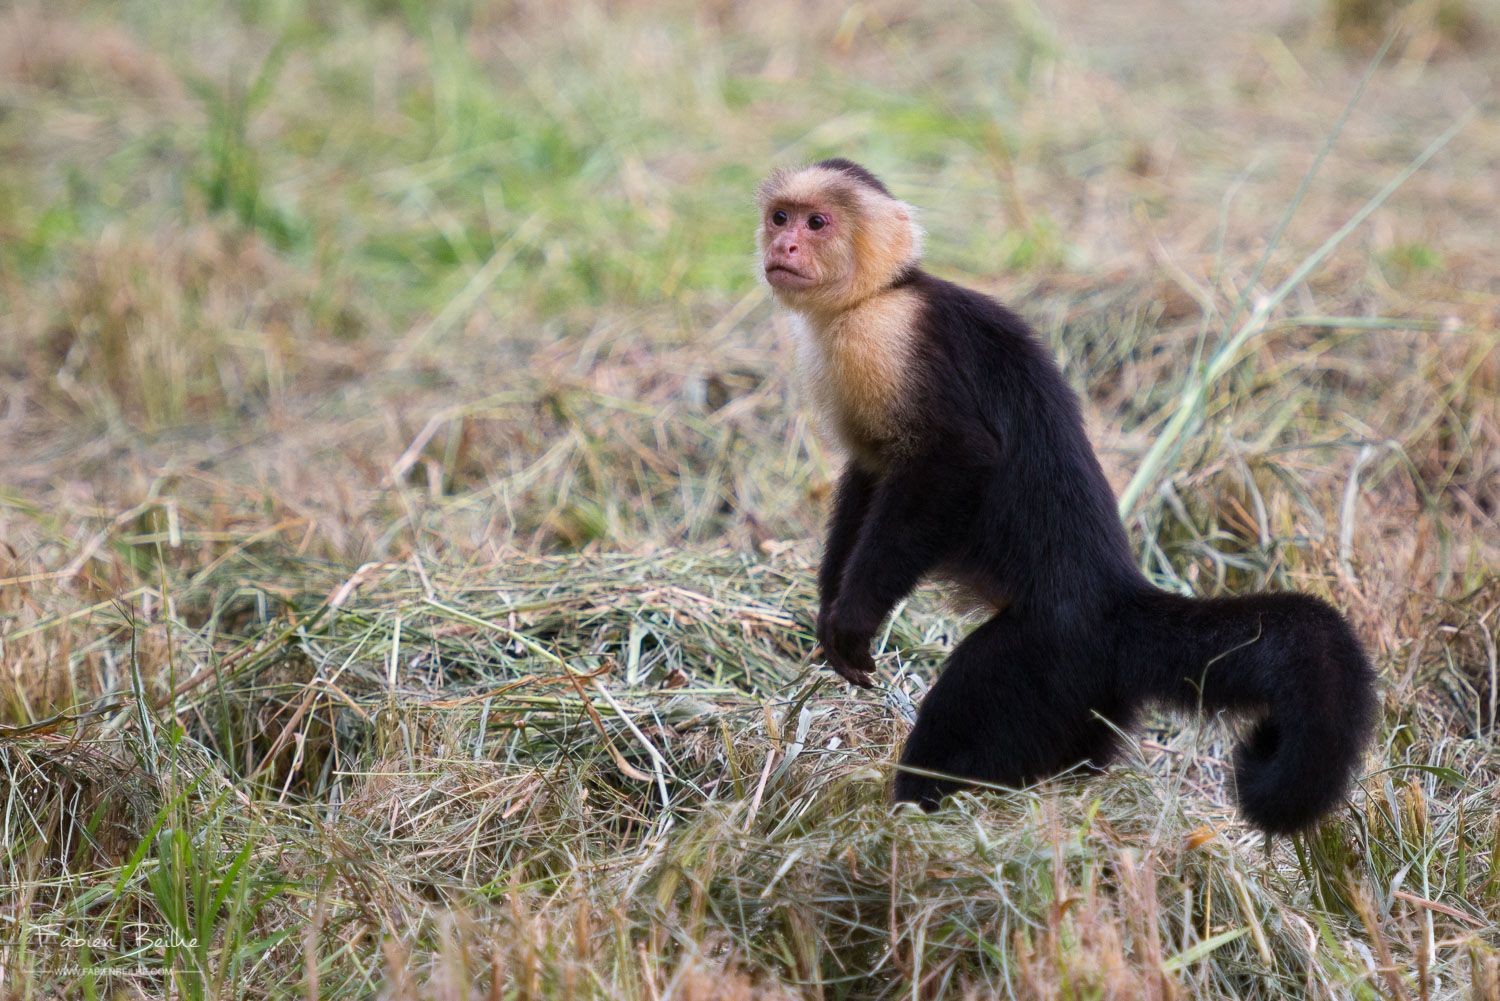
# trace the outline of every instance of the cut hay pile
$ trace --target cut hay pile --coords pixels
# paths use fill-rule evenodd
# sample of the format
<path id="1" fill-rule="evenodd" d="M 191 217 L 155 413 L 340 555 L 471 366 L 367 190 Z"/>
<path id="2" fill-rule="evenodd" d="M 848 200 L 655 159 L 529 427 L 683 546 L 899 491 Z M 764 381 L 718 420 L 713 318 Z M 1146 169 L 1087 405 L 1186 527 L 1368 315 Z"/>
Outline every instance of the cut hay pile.
<path id="1" fill-rule="evenodd" d="M 1378 60 L 1345 22 L 1354 6 L 1115 4 L 568 3 L 75 3 L 0 8 L 0 998 L 555 999 L 1468 999 L 1500 1001 L 1500 286 L 1493 249 L 1500 146 L 1490 14 L 1479 3 L 1374 4 L 1402 33 Z M 867 161 L 924 214 L 934 271 L 995 291 L 1032 320 L 1080 394 L 1144 570 L 1163 587 L 1203 594 L 1300 587 L 1345 608 L 1379 669 L 1385 702 L 1378 740 L 1351 801 L 1313 833 L 1268 845 L 1237 821 L 1225 758 L 1233 723 L 1150 719 L 1109 773 L 958 799 L 933 817 L 888 807 L 886 789 L 913 710 L 966 624 L 918 592 L 879 637 L 877 690 L 849 691 L 811 659 L 818 536 L 835 467 L 798 403 L 784 329 L 750 271 L 751 191 L 764 166 L 841 153 Z"/>

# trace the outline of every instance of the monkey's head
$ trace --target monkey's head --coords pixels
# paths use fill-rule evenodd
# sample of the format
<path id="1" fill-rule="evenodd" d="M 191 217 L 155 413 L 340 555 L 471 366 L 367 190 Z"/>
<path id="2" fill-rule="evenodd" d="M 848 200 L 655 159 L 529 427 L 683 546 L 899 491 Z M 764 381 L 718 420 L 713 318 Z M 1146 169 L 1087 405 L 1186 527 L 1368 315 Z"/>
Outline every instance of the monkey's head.
<path id="1" fill-rule="evenodd" d="M 864 167 L 839 157 L 798 169 L 777 169 L 761 186 L 758 193 L 761 215 L 758 240 L 764 277 L 780 302 L 803 313 L 836 313 L 852 307 L 890 284 L 902 270 L 918 261 L 921 235 L 910 206 L 894 198 L 884 184 Z"/>

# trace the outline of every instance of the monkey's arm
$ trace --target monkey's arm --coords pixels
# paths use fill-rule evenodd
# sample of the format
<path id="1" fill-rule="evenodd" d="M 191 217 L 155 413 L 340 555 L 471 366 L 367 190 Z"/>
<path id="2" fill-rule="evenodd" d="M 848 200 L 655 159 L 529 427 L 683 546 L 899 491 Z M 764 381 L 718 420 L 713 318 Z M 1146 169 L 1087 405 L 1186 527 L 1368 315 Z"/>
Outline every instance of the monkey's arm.
<path id="1" fill-rule="evenodd" d="M 819 637 L 832 667 L 852 684 L 870 687 L 874 663 L 869 648 L 873 637 L 892 608 L 966 536 L 979 500 L 978 471 L 960 467 L 951 457 L 922 454 L 904 461 L 878 479 L 839 579 L 836 597 L 819 611 Z"/>
<path id="2" fill-rule="evenodd" d="M 819 633 L 822 633 L 821 623 L 839 595 L 843 572 L 855 545 L 860 527 L 867 515 L 877 481 L 875 475 L 863 469 L 851 458 L 846 466 L 837 485 L 833 509 L 830 517 L 826 544 L 818 575 L 819 611 Z"/>

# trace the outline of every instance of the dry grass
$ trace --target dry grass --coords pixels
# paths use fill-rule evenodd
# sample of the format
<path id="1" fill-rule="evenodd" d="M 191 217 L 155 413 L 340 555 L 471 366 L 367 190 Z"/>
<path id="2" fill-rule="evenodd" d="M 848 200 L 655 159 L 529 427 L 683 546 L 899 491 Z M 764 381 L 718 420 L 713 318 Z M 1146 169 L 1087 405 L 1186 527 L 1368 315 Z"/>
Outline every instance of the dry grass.
<path id="1" fill-rule="evenodd" d="M 1500 289 L 1492 238 L 1500 153 L 1496 66 L 1476 39 L 1498 27 L 1480 4 L 1262 4 L 1208 12 L 1175 4 L 856 5 L 518 4 L 115 5 L 76 1 L 0 12 L 0 941 L 0 997 L 395 998 L 1500 998 L 1500 659 Z M 817 530 L 833 465 L 792 392 L 783 331 L 748 268 L 750 188 L 766 165 L 839 152 L 866 160 L 923 211 L 936 270 L 994 290 L 1031 316 L 1080 390 L 1148 573 L 1198 593 L 1297 585 L 1347 608 L 1380 668 L 1388 711 L 1360 788 L 1345 811 L 1305 837 L 1268 846 L 1233 819 L 1221 724 L 1154 723 L 1118 769 L 1000 795 L 966 796 L 934 819 L 887 809 L 883 790 L 912 710 L 963 624 L 918 594 L 882 638 L 878 695 L 845 692 L 810 660 Z M 1296 194 L 1391 26 L 1399 32 L 1300 200 Z M 1370 200 L 1449 125 L 1474 117 L 1388 199 Z M 1324 257 L 1317 248 L 1367 208 L 1368 217 Z"/>

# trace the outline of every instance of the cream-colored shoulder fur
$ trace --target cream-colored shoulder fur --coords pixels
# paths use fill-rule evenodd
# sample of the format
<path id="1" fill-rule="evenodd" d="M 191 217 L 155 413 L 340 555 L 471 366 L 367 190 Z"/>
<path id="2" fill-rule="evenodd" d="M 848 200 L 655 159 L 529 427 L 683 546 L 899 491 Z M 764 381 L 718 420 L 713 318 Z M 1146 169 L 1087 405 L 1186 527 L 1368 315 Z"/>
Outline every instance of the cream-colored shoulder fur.
<path id="1" fill-rule="evenodd" d="M 912 291 L 900 288 L 875 295 L 823 324 L 798 316 L 796 323 L 799 365 L 804 383 L 825 428 L 848 450 L 860 455 L 876 444 L 894 444 L 901 439 L 901 406 L 907 395 L 913 364 L 914 343 L 921 302 Z"/>

